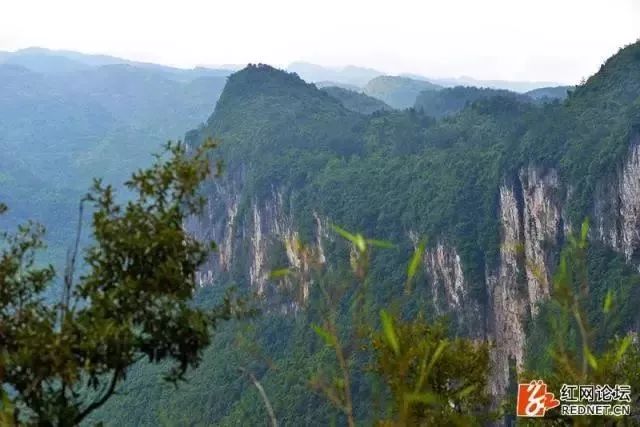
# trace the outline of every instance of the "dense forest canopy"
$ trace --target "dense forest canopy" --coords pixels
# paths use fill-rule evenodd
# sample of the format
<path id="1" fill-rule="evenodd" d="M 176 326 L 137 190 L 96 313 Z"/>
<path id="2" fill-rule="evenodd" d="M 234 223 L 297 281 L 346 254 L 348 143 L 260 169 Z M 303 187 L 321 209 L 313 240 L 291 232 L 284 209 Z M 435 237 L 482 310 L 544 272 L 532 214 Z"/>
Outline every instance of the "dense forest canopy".
<path id="1" fill-rule="evenodd" d="M 593 215 L 598 184 L 615 179 L 640 135 L 640 45 L 639 41 L 623 49 L 607 61 L 596 74 L 576 88 L 546 88 L 520 95 L 506 90 L 457 86 L 450 88 L 407 77 L 378 76 L 375 71 L 358 69 L 332 74 L 298 63 L 300 72 L 314 73 L 326 80 L 342 78 L 346 72 L 359 86 L 319 88 L 296 75 L 265 65 L 250 65 L 228 77 L 171 70 L 150 70 L 137 64 L 85 64 L 69 56 L 52 64 L 66 71 L 55 74 L 26 68 L 43 66 L 26 53 L 19 64 L 0 64 L 0 148 L 10 155 L 0 158 L 0 200 L 7 202 L 16 216 L 3 217 L 3 224 L 14 225 L 20 217 L 41 220 L 52 228 L 53 257 L 62 260 L 79 198 L 97 170 L 110 182 L 122 179 L 125 172 L 149 164 L 151 148 L 160 138 L 177 137 L 190 128 L 184 139 L 192 151 L 213 137 L 220 141 L 215 157 L 225 160 L 221 179 L 205 181 L 200 194 L 206 198 L 204 218 L 228 223 L 232 242 L 241 242 L 231 251 L 232 268 L 213 276 L 213 285 L 200 288 L 192 304 L 207 308 L 219 302 L 230 284 L 251 293 L 256 253 L 269 225 L 295 230 L 295 243 L 268 241 L 264 263 L 274 271 L 288 266 L 290 252 L 312 247 L 321 224 L 336 232 L 328 232 L 322 256 L 329 260 L 320 280 L 350 285 L 360 280 L 370 293 L 361 318 L 378 326 L 380 307 L 401 296 L 407 273 L 406 263 L 417 248 L 433 252 L 438 246 L 455 247 L 471 298 L 488 311 L 487 276 L 497 269 L 505 249 L 501 241 L 500 189 L 516 181 L 524 167 L 558 171 L 559 184 L 553 197 L 566 201 L 566 229 Z M 256 319 L 220 325 L 197 370 L 188 373 L 178 392 L 158 379 L 166 366 L 134 365 L 121 392 L 89 420 L 110 425 L 262 424 L 269 414 L 247 372 L 259 380 L 283 425 L 326 425 L 328 419 L 342 425 L 346 416 L 310 389 L 309 379 L 333 361 L 333 352 L 318 340 L 321 292 L 312 289 L 304 302 L 276 298 L 280 282 L 269 275 L 268 290 L 260 295 L 263 311 Z M 593 297 L 587 304 L 589 322 L 604 322 L 601 306 L 614 289 L 618 293 L 615 319 L 610 332 L 622 334 L 637 325 L 637 272 L 621 254 L 595 240 L 587 251 L 581 246 Z M 428 325 L 440 312 L 426 284 L 428 272 L 417 273 L 415 292 L 402 300 L 404 312 L 396 320 L 408 343 L 417 335 L 481 338 L 486 326 L 464 323 L 466 313 L 444 313 L 449 322 L 432 329 Z M 350 389 L 360 404 L 354 407 L 352 417 L 364 423 L 373 422 L 379 408 L 373 402 L 378 384 L 363 371 L 353 378 Z M 550 330 L 529 318 L 523 320 L 529 333 L 527 368 L 551 370 L 549 356 L 541 350 Z M 386 249 L 366 252 L 367 279 L 349 277 L 356 250 L 338 237 L 359 236 Z M 335 324 L 349 330 L 358 293 L 349 291 L 334 307 Z M 555 312 L 553 304 L 542 304 L 540 319 Z M 373 342 L 387 352 L 385 334 Z M 260 207 L 276 218 L 260 218 Z M 420 323 L 401 323 L 414 314 Z M 225 205 L 228 188 L 234 205 Z M 485 384 L 481 371 L 476 382 Z M 598 337 L 600 349 L 607 343 Z"/>
<path id="2" fill-rule="evenodd" d="M 615 171 L 623 160 L 633 133 L 640 121 L 638 106 L 639 44 L 628 47 L 607 62 L 600 71 L 572 93 L 568 101 L 536 105 L 521 96 L 487 90 L 472 90 L 493 95 L 470 103 L 457 115 L 438 121 L 416 110 L 379 112 L 367 117 L 351 112 L 320 91 L 293 75 L 265 66 L 253 66 L 231 76 L 214 114 L 205 128 L 188 136 L 193 142 L 207 135 L 217 135 L 223 142 L 222 148 L 230 172 L 241 165 L 251 166 L 247 184 L 257 188 L 249 194 L 262 194 L 274 186 L 283 185 L 292 191 L 292 210 L 308 213 L 315 209 L 349 228 L 394 239 L 410 229 L 435 239 L 442 237 L 452 240 L 461 251 L 468 267 L 481 275 L 484 265 L 493 262 L 497 249 L 496 192 L 502 181 L 527 164 L 557 168 L 565 179 L 565 187 L 573 187 L 570 210 L 575 221 L 589 215 L 596 180 Z"/>
<path id="3" fill-rule="evenodd" d="M 32 50 L 10 55 L 0 66 L 0 148 L 0 199 L 12 208 L 0 222 L 13 226 L 30 218 L 47 226 L 51 260 L 59 267 L 63 266 L 66 249 L 70 244 L 79 200 L 88 189 L 93 178 L 98 177 L 114 184 L 121 184 L 133 170 L 149 165 L 153 159 L 151 155 L 168 139 L 181 140 L 185 130 L 205 121 L 226 83 L 227 78 L 174 69 L 151 68 L 111 62 L 105 65 L 93 57 L 80 56 L 83 62 L 71 71 L 63 72 L 55 68 L 60 58 L 72 59 Z M 25 62 L 28 57 L 34 61 Z"/>
<path id="4" fill-rule="evenodd" d="M 439 119 L 415 109 L 400 111 L 379 111 L 367 116 L 349 110 L 331 97 L 293 75 L 262 65 L 249 67 L 231 76 L 212 116 L 204 127 L 188 134 L 188 142 L 196 145 L 210 135 L 219 136 L 229 176 L 242 176 L 238 217 L 249 213 L 253 202 L 269 196 L 275 187 L 284 190 L 286 210 L 292 214 L 304 242 L 313 240 L 313 212 L 317 212 L 346 228 L 397 243 L 396 249 L 373 254 L 371 277 L 378 303 L 390 299 L 403 279 L 402 267 L 412 248 L 406 233 L 429 236 L 429 246 L 443 240 L 457 248 L 474 297 L 483 302 L 487 297 L 484 276 L 498 263 L 500 227 L 497 211 L 499 186 L 513 179 L 522 167 L 556 168 L 562 180 L 560 190 L 566 196 L 568 216 L 575 225 L 592 213 L 595 183 L 612 175 L 621 168 L 640 123 L 640 42 L 627 47 L 606 62 L 598 73 L 570 92 L 567 100 L 538 103 L 521 95 L 483 90 L 465 90 L 473 94 L 492 94 L 456 104 L 460 111 Z M 200 408 L 214 403 L 197 395 L 228 395 L 199 419 L 224 424 L 260 422 L 266 417 L 249 385 L 234 380 L 221 364 L 251 365 L 271 392 L 276 411 L 284 415 L 284 422 L 315 424 L 334 413 L 308 392 L 293 372 L 311 372 L 328 361 L 315 351 L 308 325 L 313 314 L 297 316 L 294 321 L 273 313 L 249 326 L 252 339 L 279 367 L 275 370 L 251 356 L 226 350 L 211 353 L 205 359 L 206 369 L 228 385 L 211 385 L 196 374 L 188 387 L 188 397 L 165 399 L 173 409 L 166 411 L 155 400 L 151 410 L 136 411 L 142 423 L 151 422 L 155 410 L 168 420 L 185 420 L 185 415 L 171 415 L 183 405 Z M 637 276 L 620 255 L 596 244 L 589 253 L 590 277 L 596 283 L 589 311 L 597 323 L 602 299 L 612 288 L 627 296 L 618 308 L 618 328 L 623 331 L 638 320 L 632 313 Z M 412 301 L 415 310 L 433 313 L 433 303 L 423 288 Z M 536 341 L 548 334 L 531 326 L 532 363 L 549 363 L 545 355 L 535 353 Z M 219 348 L 230 346 L 239 330 L 231 328 L 220 336 Z M 134 409 L 126 398 L 113 405 L 107 414 Z M 353 385 L 363 401 L 371 392 L 365 382 Z M 133 388 L 150 384 L 142 373 L 132 383 Z M 167 396 L 161 388 L 154 388 L 155 397 Z M 458 325 L 456 333 L 470 333 L 464 325 Z M 366 406 L 357 415 L 366 419 Z"/>

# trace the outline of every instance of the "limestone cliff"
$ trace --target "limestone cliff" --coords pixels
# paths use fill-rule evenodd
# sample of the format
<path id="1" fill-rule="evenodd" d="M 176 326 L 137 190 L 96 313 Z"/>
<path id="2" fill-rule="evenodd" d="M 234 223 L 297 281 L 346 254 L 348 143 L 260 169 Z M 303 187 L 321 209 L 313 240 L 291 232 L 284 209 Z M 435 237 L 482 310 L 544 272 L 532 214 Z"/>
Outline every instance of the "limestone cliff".
<path id="1" fill-rule="evenodd" d="M 517 177 L 509 182 L 505 181 L 499 190 L 500 194 L 498 212 L 501 228 L 500 260 L 496 269 L 487 271 L 486 284 L 489 297 L 489 322 L 488 338 L 496 344 L 492 357 L 494 369 L 491 386 L 493 395 L 501 395 L 508 385 L 510 364 L 514 363 L 516 368 L 522 368 L 525 357 L 525 322 L 537 314 L 537 305 L 549 296 L 551 272 L 564 230 L 564 219 L 561 200 L 559 196 L 559 182 L 556 170 L 544 170 L 530 166 L 520 171 Z"/>
<path id="2" fill-rule="evenodd" d="M 624 254 L 628 261 L 633 261 L 635 265 L 640 262 L 638 258 L 640 247 L 640 135 L 636 135 L 632 140 L 627 160 L 613 179 L 604 180 L 600 182 L 595 191 L 594 224 L 597 237 L 617 251 Z"/>
<path id="3" fill-rule="evenodd" d="M 286 203 L 284 190 L 273 187 L 266 197 L 258 198 L 245 192 L 244 185 L 244 172 L 240 170 L 229 178 L 213 184 L 208 194 L 205 209 L 199 217 L 190 218 L 186 226 L 194 233 L 195 237 L 203 241 L 215 241 L 218 247 L 198 273 L 197 281 L 202 286 L 212 285 L 225 274 L 236 280 L 244 278 L 254 292 L 261 296 L 271 292 L 270 285 L 274 285 L 274 281 L 270 280 L 270 274 L 275 269 L 288 267 L 293 271 L 301 273 L 296 277 L 307 277 L 312 263 L 325 263 L 324 240 L 328 238 L 327 229 L 327 220 L 313 212 L 315 228 L 313 241 L 306 245 L 301 244 L 296 221 L 291 209 Z M 291 289 L 294 303 L 304 303 L 308 297 L 310 284 L 304 280 L 297 289 Z M 294 286 L 293 280 L 286 280 L 285 285 Z M 283 259 L 273 259 L 282 254 Z"/>
<path id="4" fill-rule="evenodd" d="M 511 368 L 522 368 L 525 359 L 526 323 L 537 315 L 539 303 L 549 297 L 553 270 L 558 261 L 561 247 L 570 227 L 566 209 L 571 194 L 570 189 L 563 189 L 558 172 L 554 169 L 544 169 L 531 165 L 522 169 L 514 176 L 504 180 L 498 191 L 499 195 L 496 211 L 501 227 L 499 259 L 496 266 L 486 267 L 484 284 L 488 297 L 487 310 L 480 310 L 481 302 L 470 300 L 467 291 L 471 285 L 464 275 L 464 268 L 455 248 L 440 241 L 431 249 L 425 252 L 424 263 L 428 283 L 431 288 L 434 303 L 440 313 L 453 312 L 457 321 L 476 326 L 475 336 L 482 334 L 495 344 L 492 356 L 493 368 L 490 388 L 493 396 L 501 396 L 509 385 Z M 614 177 L 605 178 L 599 184 L 595 195 L 592 218 L 595 224 L 591 235 L 625 256 L 629 262 L 639 266 L 640 240 L 640 137 L 632 139 L 627 159 Z"/>
<path id="5" fill-rule="evenodd" d="M 566 210 L 571 191 L 561 185 L 562 180 L 557 170 L 529 165 L 512 176 L 506 177 L 496 190 L 499 196 L 495 212 L 500 224 L 500 248 L 497 263 L 486 263 L 484 282 L 486 301 L 474 300 L 469 290 L 473 284 L 465 275 L 465 269 L 458 250 L 443 237 L 426 249 L 423 260 L 426 282 L 438 314 L 453 313 L 455 322 L 474 336 L 487 338 L 495 344 L 492 356 L 494 368 L 490 388 L 494 396 L 502 395 L 508 387 L 512 367 L 521 368 L 525 359 L 526 323 L 537 315 L 539 303 L 549 297 L 551 279 L 565 236 L 570 228 Z M 273 268 L 286 266 L 303 273 L 307 272 L 312 262 L 324 262 L 329 218 L 318 212 L 313 212 L 314 235 L 307 247 L 299 244 L 298 219 L 288 203 L 289 195 L 286 189 L 274 187 L 260 198 L 245 191 L 243 169 L 239 170 L 230 177 L 213 185 L 205 211 L 201 217 L 191 219 L 188 226 L 200 238 L 215 240 L 220 246 L 199 274 L 198 280 L 202 286 L 214 283 L 221 274 L 227 273 L 245 278 L 255 292 L 262 295 L 272 292 L 274 286 L 268 275 Z M 615 176 L 603 179 L 594 195 L 592 235 L 637 264 L 640 250 L 640 140 L 637 136 L 631 142 L 629 154 Z M 294 289 L 293 300 L 296 304 L 305 303 L 309 293 L 309 283 L 303 281 L 300 288 Z M 278 253 L 282 255 L 280 261 L 273 259 Z M 408 233 L 415 243 L 415 233 Z"/>

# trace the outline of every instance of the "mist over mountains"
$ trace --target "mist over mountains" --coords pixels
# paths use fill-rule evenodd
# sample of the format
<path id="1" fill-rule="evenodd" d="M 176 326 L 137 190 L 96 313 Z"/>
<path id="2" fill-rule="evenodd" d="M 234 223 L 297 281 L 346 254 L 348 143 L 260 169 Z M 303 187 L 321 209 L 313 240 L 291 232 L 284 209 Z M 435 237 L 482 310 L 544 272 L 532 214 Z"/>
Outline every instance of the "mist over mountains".
<path id="1" fill-rule="evenodd" d="M 98 419 L 149 425 L 164 419 L 179 424 L 191 421 L 220 425 L 256 425 L 266 418 L 252 385 L 233 380 L 230 366 L 251 366 L 270 395 L 275 409 L 291 425 L 323 425 L 326 418 L 341 417 L 306 388 L 298 372 L 316 373 L 323 360 L 308 329 L 319 297 L 309 280 L 286 293 L 269 273 L 283 265 L 304 270 L 308 258 L 295 242 L 302 241 L 322 257 L 330 273 L 341 266 L 331 259 L 349 260 L 349 248 L 330 232 L 332 223 L 395 243 L 394 250 L 376 252 L 371 259 L 371 298 L 382 305 L 398 292 L 411 251 L 422 236 L 429 238 L 415 292 L 407 303 L 413 310 L 448 318 L 453 333 L 495 343 L 489 386 L 492 395 L 509 397 L 515 371 L 549 364 L 544 348 L 550 332 L 540 315 L 553 309 L 549 297 L 560 251 L 572 228 L 588 215 L 592 220 L 591 244 L 587 257 L 595 267 L 589 270 L 592 297 L 588 302 L 588 317 L 595 325 L 603 322 L 602 300 L 610 291 L 619 296 L 612 328 L 624 335 L 640 323 L 635 305 L 640 297 L 639 255 L 640 165 L 639 135 L 640 123 L 640 44 L 633 44 L 609 59 L 599 72 L 578 88 L 525 95 L 504 90 L 459 87 L 433 87 L 420 91 L 413 109 L 370 108 L 371 100 L 345 88 L 317 87 L 290 73 L 265 65 L 252 65 L 231 75 L 209 120 L 186 135 L 190 145 L 197 146 L 211 135 L 222 139 L 220 154 L 228 164 L 223 178 L 206 186 L 207 209 L 187 225 L 198 238 L 216 240 L 220 248 L 205 264 L 198 278 L 208 298 L 223 283 L 241 283 L 277 307 L 251 325 L 250 344 L 270 355 L 269 363 L 232 348 L 241 327 L 221 331 L 201 370 L 191 376 L 185 394 L 174 394 L 154 380 L 155 368 L 136 369 L 126 391 L 146 389 L 153 398 L 141 405 L 135 398 L 124 397 L 110 402 Z M 354 384 L 355 400 L 369 403 L 372 392 L 364 374 Z M 362 403 L 355 414 L 366 425 L 375 409 Z"/>
<path id="2" fill-rule="evenodd" d="M 238 367 L 250 368 L 270 395 L 276 412 L 286 425 L 321 425 L 342 415 L 308 389 L 307 378 L 327 360 L 311 328 L 318 296 L 309 280 L 283 293 L 270 272 L 283 267 L 305 270 L 309 259 L 301 242 L 319 257 L 332 275 L 349 263 L 350 248 L 332 234 L 332 223 L 393 243 L 393 249 L 371 255 L 372 303 L 385 303 L 404 280 L 407 260 L 421 239 L 428 236 L 409 309 L 447 317 L 453 334 L 494 342 L 494 365 L 488 386 L 494 396 L 506 396 L 515 380 L 514 370 L 549 363 L 541 349 L 549 332 L 536 316 L 551 309 L 549 297 L 559 254 L 572 229 L 588 216 L 594 222 L 588 259 L 597 266 L 588 272 L 594 283 L 588 314 L 595 325 L 603 321 L 602 298 L 616 291 L 616 319 L 607 327 L 622 335 L 640 325 L 637 310 L 640 254 L 640 42 L 622 49 L 585 83 L 573 88 L 548 82 L 477 81 L 469 78 L 433 79 L 409 75 L 389 76 L 371 69 L 352 66 L 336 69 L 296 62 L 284 70 L 256 63 L 238 70 L 207 68 L 182 69 L 103 56 L 33 48 L 0 55 L 0 199 L 11 208 L 0 224 L 12 226 L 31 218 L 47 225 L 52 262 L 60 268 L 72 239 L 78 202 L 96 176 L 119 186 L 134 170 L 147 166 L 166 139 L 184 139 L 192 149 L 211 137 L 222 141 L 217 153 L 225 160 L 224 174 L 204 185 L 205 211 L 183 225 L 196 237 L 219 244 L 196 276 L 201 288 L 195 302 L 206 306 L 232 284 L 256 295 L 265 303 L 264 315 L 247 325 L 229 324 L 220 328 L 200 367 L 178 391 L 161 382 L 158 367 L 138 364 L 129 373 L 122 392 L 91 419 L 110 425 L 260 425 L 266 414 L 253 385 L 238 376 Z M 367 403 L 374 392 L 365 374 L 354 379 L 354 395 Z M 268 356 L 239 351 L 238 336 L 246 333 L 248 342 Z M 361 405 L 355 414 L 365 424 L 372 420 L 373 406 Z"/>
<path id="3" fill-rule="evenodd" d="M 182 69 L 155 64 L 137 62 L 106 55 L 93 55 L 40 48 L 29 48 L 13 52 L 0 52 L 0 148 L 5 154 L 0 160 L 0 198 L 11 206 L 11 214 L 1 220 L 15 224 L 27 218 L 40 221 L 49 227 L 52 247 L 63 254 L 76 202 L 90 184 L 92 177 L 101 177 L 112 183 L 122 182 L 131 171 L 149 164 L 152 152 L 156 152 L 164 141 L 182 139 L 186 130 L 205 122 L 212 113 L 232 70 L 207 68 Z M 314 82 L 347 108 L 365 114 L 414 107 L 433 112 L 433 104 L 440 111 L 441 98 L 449 96 L 448 91 L 438 92 L 444 87 L 421 79 L 383 75 L 375 70 L 351 66 L 339 70 L 306 63 L 295 63 L 288 67 L 310 82 Z M 479 97 L 460 93 L 454 107 L 446 111 L 456 112 Z M 566 89 L 552 92 L 549 99 L 566 97 Z M 428 97 L 418 97 L 422 91 L 432 92 Z M 537 93 L 549 95 L 549 88 Z"/>
<path id="4" fill-rule="evenodd" d="M 190 70 L 163 65 L 129 60 L 108 55 L 88 54 L 64 50 L 53 50 L 37 47 L 32 47 L 10 52 L 0 52 L 0 63 L 19 65 L 37 72 L 61 72 L 76 71 L 92 67 L 119 64 L 125 64 L 178 76 L 227 76 L 233 72 L 243 68 L 243 65 L 200 66 Z M 301 61 L 291 63 L 285 68 L 289 71 L 296 73 L 305 80 L 313 83 L 330 82 L 353 87 L 363 87 L 374 78 L 386 75 L 383 71 L 352 65 L 341 67 L 329 67 Z M 424 80 L 443 87 L 464 86 L 482 87 L 511 90 L 517 92 L 524 92 L 543 87 L 563 86 L 553 82 L 510 81 L 500 80 L 481 80 L 466 76 L 445 78 L 435 78 L 409 73 L 402 73 L 398 76 L 418 80 Z"/>
<path id="5" fill-rule="evenodd" d="M 363 87 L 374 78 L 384 76 L 385 73 L 374 69 L 349 66 L 340 68 L 324 67 L 319 65 L 303 62 L 294 62 L 287 67 L 288 71 L 297 73 L 303 79 L 310 82 L 333 82 L 346 85 Z M 517 92 L 526 92 L 543 87 L 564 86 L 554 82 L 543 81 L 537 82 L 526 81 L 482 80 L 466 76 L 446 78 L 433 78 L 411 73 L 401 73 L 398 77 L 431 82 L 433 84 L 445 87 L 466 86 L 511 90 Z"/>
<path id="6" fill-rule="evenodd" d="M 151 163 L 151 154 L 158 151 L 165 141 L 183 139 L 185 130 L 205 121 L 210 114 L 226 82 L 226 77 L 218 73 L 200 70 L 182 70 L 153 65 L 129 63 L 116 58 L 84 55 L 67 52 L 60 54 L 40 49 L 31 49 L 3 56 L 0 62 L 0 123 L 0 198 L 10 206 L 10 212 L 1 219 L 12 226 L 29 218 L 43 223 L 48 229 L 48 241 L 58 267 L 64 260 L 64 253 L 69 243 L 69 235 L 79 200 L 88 189 L 94 176 L 104 178 L 107 182 L 120 185 L 132 171 Z"/>

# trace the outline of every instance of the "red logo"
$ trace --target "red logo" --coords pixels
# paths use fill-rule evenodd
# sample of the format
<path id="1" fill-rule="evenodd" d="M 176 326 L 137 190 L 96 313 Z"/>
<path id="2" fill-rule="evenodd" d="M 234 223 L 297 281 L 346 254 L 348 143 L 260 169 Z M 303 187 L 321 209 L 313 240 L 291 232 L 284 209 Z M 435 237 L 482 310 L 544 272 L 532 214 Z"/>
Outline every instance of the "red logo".
<path id="1" fill-rule="evenodd" d="M 554 408 L 560 405 L 560 401 L 556 400 L 553 393 L 547 391 L 547 385 L 541 380 L 534 381 L 527 384 L 519 384 L 517 398 L 517 416 L 530 417 L 543 417 L 547 410 Z"/>

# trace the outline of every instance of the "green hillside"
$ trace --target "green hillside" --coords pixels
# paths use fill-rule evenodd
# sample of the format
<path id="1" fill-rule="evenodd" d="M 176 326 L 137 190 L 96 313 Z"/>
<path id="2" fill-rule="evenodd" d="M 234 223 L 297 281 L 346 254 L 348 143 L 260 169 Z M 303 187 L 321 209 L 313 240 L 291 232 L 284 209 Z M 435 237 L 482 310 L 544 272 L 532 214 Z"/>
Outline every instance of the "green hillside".
<path id="1" fill-rule="evenodd" d="M 250 217 L 250 204 L 272 193 L 274 187 L 284 189 L 287 206 L 304 241 L 312 239 L 311 215 L 315 212 L 348 229 L 396 242 L 397 248 L 373 256 L 371 277 L 372 299 L 382 303 L 397 293 L 412 246 L 406 235 L 409 230 L 434 242 L 444 240 L 458 248 L 474 300 L 486 302 L 488 290 L 483 282 L 487 272 L 498 262 L 500 226 L 497 216 L 498 189 L 505 179 L 513 179 L 521 167 L 531 164 L 556 168 L 563 183 L 558 189 L 565 197 L 570 190 L 568 210 L 571 221 L 576 224 L 592 212 L 595 182 L 616 172 L 628 151 L 629 144 L 640 130 L 640 42 L 625 48 L 607 62 L 600 71 L 572 93 L 565 102 L 536 104 L 515 95 L 476 90 L 470 93 L 478 96 L 457 114 L 438 121 L 418 110 L 382 111 L 368 117 L 351 111 L 331 96 L 293 75 L 265 66 L 251 66 L 231 76 L 212 117 L 204 127 L 190 132 L 187 139 L 194 145 L 212 135 L 223 141 L 220 153 L 227 163 L 226 175 L 243 177 L 239 218 Z M 283 425 L 326 425 L 332 420 L 343 421 L 332 408 L 308 389 L 308 378 L 331 356 L 317 346 L 309 325 L 315 321 L 313 308 L 291 317 L 272 311 L 247 324 L 229 325 L 221 330 L 200 367 L 178 394 L 160 384 L 155 370 L 141 367 L 133 372 L 123 395 L 107 405 L 98 418 L 110 425 L 129 423 L 139 425 L 172 424 L 258 425 L 267 417 L 254 388 L 238 374 L 238 367 L 251 367 L 263 384 Z M 598 296 L 620 283 L 635 283 L 634 272 L 621 267 L 620 256 L 600 247 L 590 255 L 608 272 L 602 281 L 603 270 L 594 272 L 599 279 Z M 357 410 L 358 419 L 367 425 L 376 409 L 368 405 L 373 387 L 364 372 L 354 379 L 353 391 L 361 404 Z M 433 302 L 422 288 L 409 301 L 413 310 L 434 313 Z M 632 322 L 638 321 L 631 300 L 617 308 Z M 462 104 L 456 97 L 436 114 L 445 115 Z M 211 300 L 221 287 L 204 289 L 199 301 Z M 591 314 L 597 319 L 601 301 L 591 301 Z M 458 325 L 456 333 L 468 334 L 475 325 Z M 245 335 L 253 350 L 247 352 L 237 337 Z M 329 255 L 345 254 L 332 244 Z M 245 277 L 234 278 L 242 285 Z"/>
<path id="2" fill-rule="evenodd" d="M 567 98 L 569 91 L 573 90 L 573 87 L 569 86 L 557 86 L 555 87 L 544 87 L 532 90 L 525 93 L 528 96 L 536 100 L 544 100 L 548 101 L 559 100 L 563 100 Z"/>
<path id="3" fill-rule="evenodd" d="M 226 82 L 226 77 L 197 77 L 186 81 L 172 79 L 163 74 L 129 65 L 112 65 L 88 68 L 70 72 L 38 73 L 20 66 L 0 64 L 0 149 L 3 154 L 0 159 L 0 199 L 10 207 L 9 213 L 1 219 L 3 224 L 14 225 L 31 218 L 42 223 L 49 229 L 48 238 L 56 264 L 61 263 L 70 244 L 79 200 L 89 187 L 93 177 L 100 177 L 110 182 L 120 184 L 135 170 L 149 164 L 161 145 L 169 139 L 182 139 L 185 130 L 207 120 Z"/>
<path id="4" fill-rule="evenodd" d="M 494 97 L 500 97 L 513 98 L 525 103 L 530 100 L 525 96 L 505 90 L 459 86 L 452 88 L 447 88 L 437 91 L 428 90 L 420 92 L 414 104 L 414 108 L 432 117 L 439 118 L 452 115 L 459 112 L 467 105 L 477 101 Z"/>
<path id="5" fill-rule="evenodd" d="M 365 114 L 371 114 L 377 111 L 387 111 L 392 109 L 390 106 L 379 100 L 361 93 L 351 90 L 334 86 L 330 86 L 326 87 L 323 87 L 322 90 L 341 102 L 346 109 Z"/>
<path id="6" fill-rule="evenodd" d="M 409 108 L 413 106 L 419 93 L 426 90 L 440 90 L 442 87 L 424 80 L 416 80 L 405 77 L 389 76 L 380 76 L 369 81 L 366 85 L 363 90 L 365 94 L 383 101 L 387 104 L 394 108 L 399 109 Z"/>

